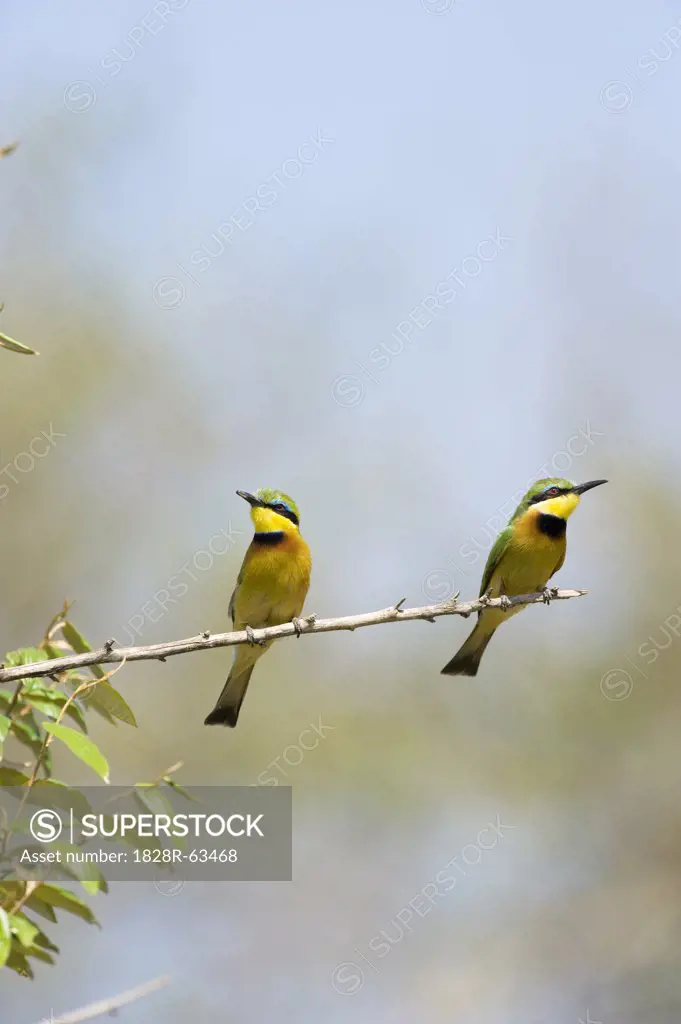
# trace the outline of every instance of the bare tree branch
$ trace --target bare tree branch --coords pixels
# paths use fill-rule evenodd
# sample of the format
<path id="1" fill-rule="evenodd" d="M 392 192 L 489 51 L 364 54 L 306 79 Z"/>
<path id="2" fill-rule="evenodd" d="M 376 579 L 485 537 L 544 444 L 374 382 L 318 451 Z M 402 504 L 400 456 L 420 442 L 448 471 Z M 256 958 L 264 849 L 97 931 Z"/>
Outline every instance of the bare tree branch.
<path id="1" fill-rule="evenodd" d="M 117 996 L 92 1003 L 82 1008 L 56 1017 L 52 1011 L 50 1018 L 44 1018 L 37 1024 L 77 1024 L 107 1015 L 114 1016 L 119 1009 L 170 984 L 170 976 L 161 976 L 132 989 L 126 991 Z"/>
<path id="2" fill-rule="evenodd" d="M 436 617 L 450 615 L 468 616 L 487 607 L 509 608 L 521 605 L 538 604 L 584 596 L 587 592 L 583 590 L 551 590 L 513 597 L 488 598 L 484 596 L 470 602 L 457 602 L 457 596 L 439 604 L 403 609 L 404 598 L 392 606 L 379 611 L 331 619 L 318 619 L 313 614 L 293 622 L 255 630 L 213 634 L 207 631 L 198 636 L 183 640 L 138 647 L 114 648 L 115 640 L 110 640 L 100 650 L 6 668 L 0 668 L 0 683 L 13 682 L 28 678 L 59 675 L 65 671 L 96 665 L 145 660 L 161 660 L 177 655 L 252 642 L 259 643 L 297 635 L 354 629 L 392 622 L 415 620 L 434 621 Z"/>

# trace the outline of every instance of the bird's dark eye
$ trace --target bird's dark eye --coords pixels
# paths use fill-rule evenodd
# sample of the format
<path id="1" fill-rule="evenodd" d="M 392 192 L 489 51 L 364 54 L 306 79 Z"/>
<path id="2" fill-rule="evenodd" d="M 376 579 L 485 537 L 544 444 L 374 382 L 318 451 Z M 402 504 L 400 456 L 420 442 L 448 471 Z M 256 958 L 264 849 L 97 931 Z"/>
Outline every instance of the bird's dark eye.
<path id="1" fill-rule="evenodd" d="M 285 511 L 286 507 L 283 503 L 277 503 L 272 506 L 274 510 L 278 511 L 279 512 Z"/>
<path id="2" fill-rule="evenodd" d="M 552 497 L 558 496 L 560 494 L 560 490 L 559 488 L 554 486 L 555 487 L 548 488 L 550 489 L 546 492 L 547 496 Z"/>

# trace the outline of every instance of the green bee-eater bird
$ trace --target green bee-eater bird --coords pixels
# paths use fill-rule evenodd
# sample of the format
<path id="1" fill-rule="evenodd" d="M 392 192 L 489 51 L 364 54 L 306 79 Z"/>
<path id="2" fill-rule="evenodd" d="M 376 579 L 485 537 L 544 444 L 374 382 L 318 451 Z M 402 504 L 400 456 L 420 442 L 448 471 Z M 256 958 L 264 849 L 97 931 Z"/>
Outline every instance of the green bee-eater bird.
<path id="1" fill-rule="evenodd" d="M 551 478 L 537 481 L 526 493 L 505 529 L 500 533 L 489 555 L 481 583 L 480 596 L 486 594 L 490 597 L 513 596 L 544 590 L 549 580 L 562 566 L 565 558 L 567 520 L 580 502 L 580 496 L 589 489 L 604 484 L 607 480 L 594 480 L 577 486 L 565 479 Z M 498 626 L 508 618 L 522 610 L 524 605 L 506 611 L 497 607 L 479 612 L 477 626 L 454 657 L 442 670 L 442 674 L 476 676 L 484 651 Z"/>
<path id="2" fill-rule="evenodd" d="M 235 492 L 250 504 L 255 533 L 244 559 L 229 606 L 229 612 L 235 629 L 247 631 L 297 620 L 302 610 L 309 586 L 311 567 L 310 551 L 299 530 L 299 514 L 295 502 L 287 495 L 277 490 L 261 489 L 254 495 L 244 491 Z M 253 642 L 236 647 L 231 671 L 215 707 L 205 720 L 206 725 L 220 724 L 234 727 L 256 662 L 271 645 L 270 641 L 257 644 Z"/>

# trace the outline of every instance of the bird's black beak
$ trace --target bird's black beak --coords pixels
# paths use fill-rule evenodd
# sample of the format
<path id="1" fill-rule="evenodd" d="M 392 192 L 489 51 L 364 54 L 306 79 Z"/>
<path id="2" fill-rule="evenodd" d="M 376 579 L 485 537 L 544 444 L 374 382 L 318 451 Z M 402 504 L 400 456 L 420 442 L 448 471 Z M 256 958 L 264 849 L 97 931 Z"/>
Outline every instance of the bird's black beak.
<path id="1" fill-rule="evenodd" d="M 254 495 L 248 492 L 240 490 L 236 491 L 237 495 L 245 500 L 253 507 L 262 507 L 264 503 Z"/>
<path id="2" fill-rule="evenodd" d="M 577 485 L 573 488 L 573 492 L 580 495 L 593 488 L 609 482 L 604 479 L 598 479 Z"/>

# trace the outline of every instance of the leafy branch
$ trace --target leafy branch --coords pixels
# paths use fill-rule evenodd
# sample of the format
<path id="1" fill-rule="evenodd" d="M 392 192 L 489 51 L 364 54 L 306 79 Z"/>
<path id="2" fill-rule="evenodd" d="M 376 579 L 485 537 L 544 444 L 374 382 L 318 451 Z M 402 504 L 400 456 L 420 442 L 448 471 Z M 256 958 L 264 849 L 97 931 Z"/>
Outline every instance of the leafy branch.
<path id="1" fill-rule="evenodd" d="M 22 817 L 27 804 L 59 804 L 60 798 L 87 811 L 91 809 L 84 794 L 53 777 L 52 746 L 56 740 L 107 783 L 110 769 L 106 757 L 88 735 L 88 722 L 92 714 L 101 715 L 111 726 L 119 722 L 136 727 L 135 715 L 109 680 L 118 669 L 106 673 L 97 665 L 91 666 L 86 676 L 64 666 L 47 681 L 36 675 L 32 667 L 48 657 L 62 661 L 91 649 L 69 618 L 68 604 L 52 619 L 39 645 L 10 652 L 5 659 L 7 664 L 26 671 L 14 690 L 0 688 L 0 787 L 19 787 L 19 806 L 12 818 L 0 805 L 0 964 L 25 977 L 33 978 L 33 960 L 53 965 L 59 950 L 38 919 L 57 925 L 58 913 L 69 913 L 92 925 L 98 922 L 88 903 L 68 887 L 53 883 L 52 878 L 79 883 L 89 896 L 109 892 L 106 880 L 96 864 L 76 861 L 56 865 L 49 881 L 28 879 L 9 851 L 11 836 L 24 834 L 27 821 Z M 139 783 L 132 789 L 140 803 L 149 808 L 161 799 L 164 787 L 184 793 L 171 776 L 182 765 L 178 762 L 151 782 Z M 88 1008 L 88 1016 L 65 1016 L 65 1020 L 85 1020 L 109 1011 L 146 993 L 135 991 Z M 128 841 L 137 846 L 139 841 L 130 835 Z M 11 747 L 14 761 L 6 755 Z M 109 1008 L 93 1013 L 101 1005 Z"/>

